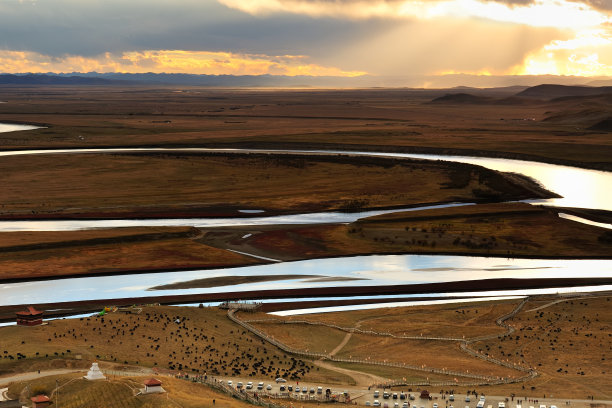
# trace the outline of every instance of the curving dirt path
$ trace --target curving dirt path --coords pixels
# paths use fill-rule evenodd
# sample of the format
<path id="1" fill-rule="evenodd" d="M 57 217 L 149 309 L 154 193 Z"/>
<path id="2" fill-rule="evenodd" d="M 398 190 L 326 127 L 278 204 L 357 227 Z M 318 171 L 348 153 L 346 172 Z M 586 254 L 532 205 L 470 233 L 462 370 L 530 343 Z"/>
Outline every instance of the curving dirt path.
<path id="1" fill-rule="evenodd" d="M 358 371 L 338 367 L 334 365 L 324 361 L 320 360 L 315 360 L 314 365 L 328 370 L 337 372 L 352 377 L 356 384 L 356 386 L 364 387 L 364 388 L 368 387 L 372 384 L 386 383 L 391 380 L 378 376 Z"/>
<path id="2" fill-rule="evenodd" d="M 0 385 L 4 385 L 19 381 L 25 381 L 48 376 L 59 375 L 80 372 L 87 372 L 89 369 L 56 369 L 54 370 L 41 370 L 39 374 L 39 372 L 28 372 L 16 374 L 13 375 L 0 377 Z"/>
<path id="3" fill-rule="evenodd" d="M 329 354 L 331 356 L 333 356 L 341 350 L 348 342 L 352 336 L 352 333 L 348 332 L 343 339 Z"/>

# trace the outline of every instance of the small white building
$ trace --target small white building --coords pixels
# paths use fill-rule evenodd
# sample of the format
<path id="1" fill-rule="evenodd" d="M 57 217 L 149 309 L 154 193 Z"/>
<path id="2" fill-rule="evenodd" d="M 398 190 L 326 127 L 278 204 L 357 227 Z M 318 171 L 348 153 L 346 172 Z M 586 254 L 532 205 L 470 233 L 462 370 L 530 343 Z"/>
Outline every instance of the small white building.
<path id="1" fill-rule="evenodd" d="M 155 393 L 162 393 L 166 391 L 160 386 L 162 386 L 162 382 L 154 378 L 150 378 L 152 379 L 149 379 L 144 382 L 145 388 L 143 391 L 144 394 Z"/>

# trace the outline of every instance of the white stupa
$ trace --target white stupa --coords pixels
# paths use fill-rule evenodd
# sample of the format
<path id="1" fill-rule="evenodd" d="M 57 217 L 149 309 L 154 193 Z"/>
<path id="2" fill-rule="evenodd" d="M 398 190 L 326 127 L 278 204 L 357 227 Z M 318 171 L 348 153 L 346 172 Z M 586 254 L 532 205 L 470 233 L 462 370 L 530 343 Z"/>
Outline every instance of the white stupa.
<path id="1" fill-rule="evenodd" d="M 88 380 L 93 380 L 106 379 L 106 378 L 103 374 L 98 366 L 98 362 L 94 362 L 91 367 L 87 374 L 84 378 Z"/>

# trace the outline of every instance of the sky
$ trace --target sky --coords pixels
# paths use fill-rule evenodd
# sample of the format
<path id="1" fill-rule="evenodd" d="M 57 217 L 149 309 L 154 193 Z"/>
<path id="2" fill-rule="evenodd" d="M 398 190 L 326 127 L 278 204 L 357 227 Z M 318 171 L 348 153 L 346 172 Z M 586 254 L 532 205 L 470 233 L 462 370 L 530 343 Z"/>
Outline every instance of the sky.
<path id="1" fill-rule="evenodd" d="M 402 77 L 450 74 L 612 76 L 612 0 L 146 0 L 0 0 L 0 73 L 45 72 L 153 72 L 246 75 L 285 75 Z"/>

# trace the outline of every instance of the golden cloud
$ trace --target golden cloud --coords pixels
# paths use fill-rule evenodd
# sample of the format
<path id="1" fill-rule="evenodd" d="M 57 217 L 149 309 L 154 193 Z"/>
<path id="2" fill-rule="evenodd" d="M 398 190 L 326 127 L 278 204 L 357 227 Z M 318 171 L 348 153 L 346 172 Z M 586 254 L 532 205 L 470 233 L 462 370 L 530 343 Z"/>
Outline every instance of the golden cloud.
<path id="1" fill-rule="evenodd" d="M 512 69 L 510 73 L 521 75 L 539 75 L 543 74 L 581 76 L 612 76 L 612 29 L 597 28 L 599 29 L 584 30 L 577 32 L 574 38 L 564 41 L 556 40 L 546 45 L 541 49 L 526 56 L 522 64 Z"/>
<path id="2" fill-rule="evenodd" d="M 415 19 L 431 19 L 445 17 L 468 18 L 481 18 L 500 22 L 522 24 L 537 27 L 576 28 L 594 26 L 611 21 L 609 15 L 604 11 L 598 10 L 588 4 L 565 0 L 535 0 L 526 2 L 467 0 L 341 0 L 337 1 L 321 0 L 218 0 L 222 5 L 254 15 L 263 15 L 275 13 L 287 13 L 307 15 L 313 17 L 325 17 L 359 19 L 376 18 Z"/>
<path id="3" fill-rule="evenodd" d="M 295 76 L 299 75 L 312 76 L 332 76 L 353 77 L 367 74 L 361 71 L 345 71 L 339 68 L 319 65 L 308 62 L 308 57 L 291 55 L 281 56 L 272 56 L 252 54 L 239 54 L 227 52 L 194 51 L 176 50 L 151 50 L 127 52 L 120 54 L 107 53 L 93 57 L 86 57 L 75 55 L 66 55 L 58 58 L 34 52 L 18 51 L 0 51 L 0 72 L 10 73 L 81 72 L 107 72 L 140 73 L 145 72 L 162 73 L 167 72 L 178 73 L 218 75 L 262 75 L 266 74 Z"/>

